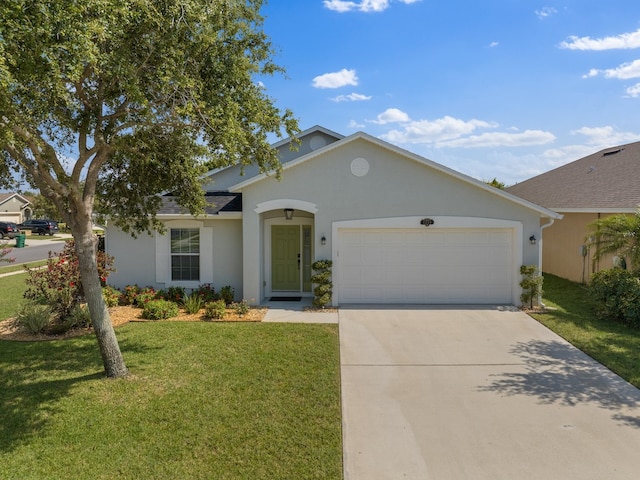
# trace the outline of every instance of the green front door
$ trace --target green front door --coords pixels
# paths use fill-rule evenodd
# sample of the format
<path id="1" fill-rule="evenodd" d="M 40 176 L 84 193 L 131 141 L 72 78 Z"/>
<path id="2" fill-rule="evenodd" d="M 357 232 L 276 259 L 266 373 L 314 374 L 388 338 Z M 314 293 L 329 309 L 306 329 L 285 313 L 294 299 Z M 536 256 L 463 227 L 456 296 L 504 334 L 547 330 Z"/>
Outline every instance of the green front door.
<path id="1" fill-rule="evenodd" d="M 292 291 L 299 292 L 301 284 L 300 231 L 300 226 L 296 225 L 291 226 L 287 225 L 273 225 L 271 230 L 272 260 L 272 291 Z"/>

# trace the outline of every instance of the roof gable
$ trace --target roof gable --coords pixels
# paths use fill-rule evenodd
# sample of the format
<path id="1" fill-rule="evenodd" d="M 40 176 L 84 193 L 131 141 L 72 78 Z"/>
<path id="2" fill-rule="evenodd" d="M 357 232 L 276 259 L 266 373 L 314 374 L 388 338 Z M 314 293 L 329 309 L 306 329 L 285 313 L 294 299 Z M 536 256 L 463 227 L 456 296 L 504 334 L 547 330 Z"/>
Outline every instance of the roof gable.
<path id="1" fill-rule="evenodd" d="M 28 199 L 17 193 L 0 193 L 0 205 L 1 205 L 9 201 L 14 198 L 20 201 L 23 205 L 23 206 L 29 204 L 30 202 Z"/>
<path id="2" fill-rule="evenodd" d="M 320 126 L 314 126 L 300 133 L 297 137 L 300 142 L 297 149 L 290 149 L 290 138 L 284 139 L 271 146 L 279 150 L 279 154 L 280 162 L 284 165 L 315 150 L 317 150 L 344 138 L 342 135 Z M 242 168 L 239 164 L 226 167 L 220 168 L 207 172 L 203 177 L 205 190 L 216 191 L 226 190 L 243 179 L 250 179 L 261 175 L 258 165 L 246 165 Z"/>
<path id="3" fill-rule="evenodd" d="M 283 165 L 284 176 L 289 169 L 298 168 L 308 162 L 330 152 L 341 148 L 355 141 L 362 140 L 370 143 L 379 148 L 386 150 L 461 181 L 470 187 L 486 191 L 505 200 L 519 205 L 534 211 L 542 217 L 551 218 L 562 218 L 558 214 L 524 199 L 507 192 L 495 188 L 480 181 L 413 153 L 363 132 L 358 132 L 349 136 L 306 154 Z M 247 187 L 268 178 L 268 174 L 260 174 L 242 181 L 229 187 L 229 191 L 240 192 Z"/>
<path id="4" fill-rule="evenodd" d="M 595 211 L 633 211 L 640 203 L 640 141 L 602 150 L 507 188 L 509 192 L 548 208 L 560 211 L 574 210 Z"/>

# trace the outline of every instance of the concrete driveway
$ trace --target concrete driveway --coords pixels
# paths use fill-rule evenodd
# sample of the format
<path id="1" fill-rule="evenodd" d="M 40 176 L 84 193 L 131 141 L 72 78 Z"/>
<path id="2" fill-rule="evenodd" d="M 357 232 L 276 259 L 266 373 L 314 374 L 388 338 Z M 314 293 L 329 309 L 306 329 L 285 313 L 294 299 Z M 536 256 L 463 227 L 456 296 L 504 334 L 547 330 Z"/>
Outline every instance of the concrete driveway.
<path id="1" fill-rule="evenodd" d="M 640 476 L 640 392 L 526 315 L 511 308 L 452 308 L 341 308 L 339 315 L 343 412 L 344 468 L 346 480 L 405 479 L 436 480 L 531 479 L 634 479 Z"/>

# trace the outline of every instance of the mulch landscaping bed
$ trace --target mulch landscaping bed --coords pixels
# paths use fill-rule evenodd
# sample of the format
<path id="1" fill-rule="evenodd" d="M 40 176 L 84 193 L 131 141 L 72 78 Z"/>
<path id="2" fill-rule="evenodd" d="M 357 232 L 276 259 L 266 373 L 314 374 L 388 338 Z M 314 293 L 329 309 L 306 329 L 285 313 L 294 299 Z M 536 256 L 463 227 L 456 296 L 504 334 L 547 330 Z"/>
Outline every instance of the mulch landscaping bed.
<path id="1" fill-rule="evenodd" d="M 234 310 L 228 310 L 223 319 L 206 319 L 202 313 L 196 314 L 187 314 L 182 311 L 178 316 L 165 320 L 149 320 L 141 318 L 142 309 L 129 306 L 121 306 L 109 308 L 110 318 L 113 326 L 116 327 L 131 322 L 145 322 L 180 321 L 193 322 L 204 321 L 227 322 L 258 322 L 262 321 L 268 309 L 266 308 L 251 308 L 246 315 L 238 315 Z M 61 335 L 33 334 L 29 332 L 19 325 L 15 319 L 12 318 L 7 320 L 0 322 L 0 340 L 27 341 L 38 341 L 70 338 L 91 333 L 94 333 L 92 328 L 74 329 L 69 331 Z"/>

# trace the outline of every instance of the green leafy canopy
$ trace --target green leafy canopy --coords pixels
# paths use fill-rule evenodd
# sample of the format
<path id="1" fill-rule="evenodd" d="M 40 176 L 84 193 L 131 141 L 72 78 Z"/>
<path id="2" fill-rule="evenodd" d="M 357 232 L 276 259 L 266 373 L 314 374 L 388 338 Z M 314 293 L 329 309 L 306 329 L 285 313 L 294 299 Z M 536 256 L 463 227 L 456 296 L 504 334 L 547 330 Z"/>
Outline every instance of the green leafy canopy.
<path id="1" fill-rule="evenodd" d="M 206 170 L 236 163 L 257 163 L 263 171 L 280 171 L 277 155 L 269 145 L 268 135 L 295 135 L 298 126 L 291 112 L 278 110 L 257 79 L 283 71 L 272 60 L 273 52 L 266 34 L 261 30 L 260 1 L 213 0 L 4 0 L 0 6 L 0 174 L 6 185 L 16 170 L 65 212 L 77 213 L 81 202 L 88 208 L 99 195 L 101 207 L 126 229 L 139 230 L 157 226 L 153 215 L 159 204 L 152 196 L 165 191 L 174 192 L 190 211 L 199 212 L 203 204 L 199 179 Z"/>
<path id="2" fill-rule="evenodd" d="M 173 192 L 179 203 L 197 215 L 205 203 L 200 179 L 207 170 L 233 164 L 257 163 L 262 171 L 280 173 L 281 168 L 276 151 L 270 147 L 268 135 L 295 137 L 299 127 L 290 110 L 280 111 L 257 80 L 283 71 L 272 60 L 273 52 L 266 34 L 261 30 L 260 0 L 1 0 L 0 5 L 0 186 L 10 185 L 18 173 L 54 205 L 74 236 L 81 277 L 107 376 L 122 377 L 128 374 L 103 299 L 95 261 L 95 245 L 92 233 L 92 220 L 96 205 L 124 230 L 134 233 L 162 227 L 156 216 L 161 192 Z"/>

